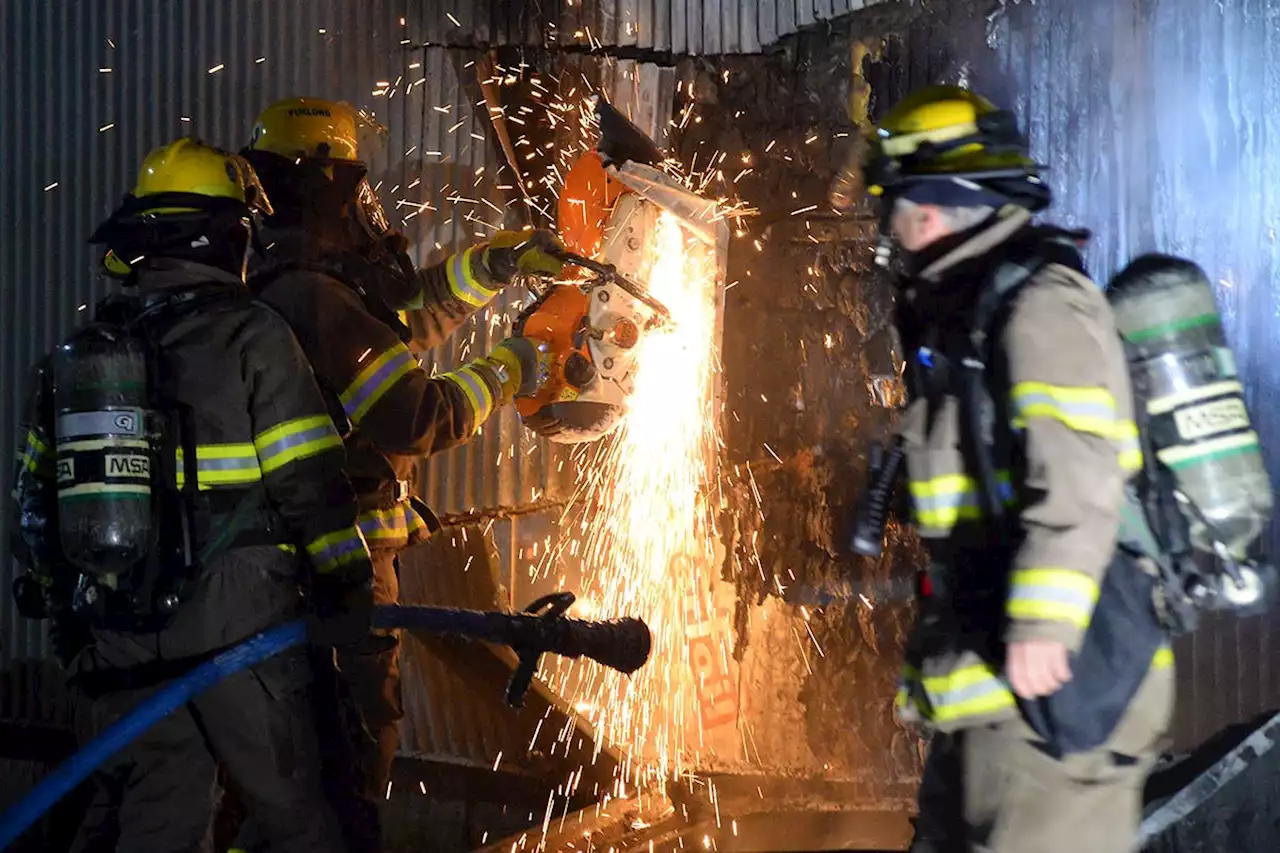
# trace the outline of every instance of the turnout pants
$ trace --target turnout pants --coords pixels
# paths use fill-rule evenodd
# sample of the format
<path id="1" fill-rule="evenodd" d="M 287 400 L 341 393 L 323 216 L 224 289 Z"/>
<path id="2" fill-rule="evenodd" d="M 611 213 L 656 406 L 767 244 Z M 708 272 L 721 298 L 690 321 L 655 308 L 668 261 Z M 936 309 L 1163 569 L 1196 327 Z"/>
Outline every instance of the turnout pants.
<path id="1" fill-rule="evenodd" d="M 401 704 L 398 631 L 376 630 L 353 646 L 337 648 L 332 658 L 317 661 L 316 684 L 328 684 L 330 689 L 317 691 L 317 696 L 328 705 L 328 711 L 321 713 L 326 793 L 339 819 L 351 853 L 378 853 L 382 841 L 379 805 L 385 798 L 398 742 L 397 722 L 404 716 Z M 399 593 L 395 550 L 373 550 L 375 605 L 397 605 Z"/>
<path id="2" fill-rule="evenodd" d="M 385 797 L 398 741 L 397 721 L 403 716 L 400 694 L 400 672 L 398 659 L 399 631 L 376 630 L 355 645 L 331 650 L 316 650 L 312 653 L 314 713 L 319 732 L 325 794 L 338 819 L 349 853 L 378 853 L 381 843 L 380 804 Z M 374 564 L 374 604 L 398 604 L 399 593 L 394 550 L 373 550 Z M 232 849 L 252 853 L 275 851 L 266 842 L 251 812 Z"/>
<path id="3" fill-rule="evenodd" d="M 363 641 L 352 646 L 337 648 L 336 658 L 340 679 L 362 722 L 355 744 L 360 767 L 360 793 L 378 802 L 384 798 L 398 744 L 397 722 L 403 717 L 399 660 L 399 631 L 375 630 Z M 374 566 L 374 605 L 396 605 L 400 599 L 395 551 L 375 549 L 372 553 Z"/>
<path id="4" fill-rule="evenodd" d="M 344 853 L 334 816 L 325 800 L 320 773 L 320 757 L 307 689 L 306 664 L 299 654 L 263 663 L 272 677 L 264 678 L 262 669 L 242 671 L 221 682 L 165 718 L 108 761 L 94 775 L 94 799 L 73 850 L 79 851 L 118 850 L 133 853 L 213 853 L 212 824 L 217 801 L 216 762 L 222 762 L 258 825 L 258 832 L 272 851 Z M 95 698 L 90 713 L 93 732 L 98 733 L 128 712 L 147 694 L 137 691 L 122 691 Z"/>
<path id="5" fill-rule="evenodd" d="M 1061 760 L 1049 756 L 1035 743 L 1029 728 L 1020 721 L 972 729 L 934 739 L 921 784 L 914 853 L 1132 853 L 1141 817 L 1143 785 L 1155 759 L 1154 751 L 1135 756 L 1120 755 L 1105 749 L 1070 755 Z"/>

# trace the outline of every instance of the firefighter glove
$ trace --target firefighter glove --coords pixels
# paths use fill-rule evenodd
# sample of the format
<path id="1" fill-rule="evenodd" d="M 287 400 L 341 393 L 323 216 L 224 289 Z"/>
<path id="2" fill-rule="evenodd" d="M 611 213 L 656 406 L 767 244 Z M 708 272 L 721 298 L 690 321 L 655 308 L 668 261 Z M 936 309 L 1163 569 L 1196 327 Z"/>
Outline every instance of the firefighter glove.
<path id="1" fill-rule="evenodd" d="M 543 229 L 525 229 L 517 231 L 499 231 L 485 246 L 482 257 L 483 266 L 494 281 L 507 285 L 516 274 L 556 276 L 563 269 L 563 262 L 555 256 L 565 250 L 560 240 L 553 232 Z"/>
<path id="2" fill-rule="evenodd" d="M 374 604 L 372 582 L 368 578 L 360 582 L 343 581 L 322 578 L 316 580 L 312 588 L 311 607 L 307 622 L 308 638 L 313 645 L 322 647 L 351 645 L 359 641 L 371 631 Z"/>
<path id="3" fill-rule="evenodd" d="M 498 370 L 505 398 L 533 396 L 547 380 L 550 361 L 549 346 L 543 341 L 525 337 L 513 336 L 501 342 L 491 353 L 488 358 Z"/>

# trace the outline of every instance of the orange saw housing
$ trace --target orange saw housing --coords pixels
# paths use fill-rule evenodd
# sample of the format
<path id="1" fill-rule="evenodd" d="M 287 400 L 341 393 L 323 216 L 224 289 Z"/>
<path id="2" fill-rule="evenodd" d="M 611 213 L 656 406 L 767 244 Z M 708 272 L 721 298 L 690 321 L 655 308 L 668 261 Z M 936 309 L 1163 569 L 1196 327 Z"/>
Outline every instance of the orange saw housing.
<path id="1" fill-rule="evenodd" d="M 590 151 L 579 158 L 567 175 L 559 197 L 557 209 L 557 230 L 568 251 L 588 257 L 596 257 L 601 250 L 607 222 L 619 198 L 632 191 L 607 173 L 598 152 Z"/>
<path id="2" fill-rule="evenodd" d="M 582 387 L 589 380 L 591 365 L 586 336 L 587 319 L 591 296 L 576 285 L 560 283 L 552 285 L 521 317 L 516 333 L 547 342 L 552 355 L 546 380 L 535 396 L 516 398 L 517 411 L 529 427 L 550 437 L 573 438 L 555 435 L 566 426 L 554 422 L 558 404 L 577 401 Z M 594 258 L 601 250 L 608 221 L 619 198 L 633 191 L 608 175 L 598 154 L 592 150 L 580 157 L 566 176 L 557 207 L 557 230 L 567 251 Z M 592 404 L 578 403 L 578 415 L 586 414 Z M 572 267 L 573 274 L 580 275 L 587 271 Z M 623 337 L 630 330 L 618 329 Z"/>

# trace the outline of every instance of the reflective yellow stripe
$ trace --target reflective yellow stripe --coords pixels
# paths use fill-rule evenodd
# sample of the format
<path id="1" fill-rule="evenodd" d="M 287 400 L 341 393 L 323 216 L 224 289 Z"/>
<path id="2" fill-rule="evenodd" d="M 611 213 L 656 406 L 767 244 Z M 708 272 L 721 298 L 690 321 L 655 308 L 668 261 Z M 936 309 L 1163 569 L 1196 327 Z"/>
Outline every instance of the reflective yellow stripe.
<path id="1" fill-rule="evenodd" d="M 959 520 L 974 520 L 984 516 L 981 489 L 975 478 L 962 474 L 942 475 L 929 480 L 910 481 L 909 488 L 912 496 L 915 515 L 918 526 L 932 530 L 949 531 Z M 1003 501 L 1008 505 L 1015 503 L 1015 495 L 1010 484 L 1010 477 L 1006 470 L 997 472 Z"/>
<path id="2" fill-rule="evenodd" d="M 472 257 L 476 249 L 472 247 L 450 257 L 447 262 L 447 276 L 451 293 L 464 303 L 473 308 L 480 308 L 487 304 L 498 292 L 483 285 L 473 274 Z"/>
<path id="3" fill-rule="evenodd" d="M 1014 414 L 1012 424 L 1015 429 L 1024 429 L 1028 419 L 1039 417 L 1055 419 L 1074 431 L 1096 435 L 1110 440 L 1114 443 L 1121 467 L 1129 474 L 1142 468 L 1142 456 L 1137 427 L 1133 420 L 1119 418 L 1114 397 L 1107 389 L 1100 387 L 1070 387 L 1038 382 L 1019 382 L 1011 390 L 1011 401 Z"/>
<path id="4" fill-rule="evenodd" d="M 254 443 L 263 473 L 268 474 L 291 463 L 315 456 L 328 450 L 339 448 L 343 445 L 328 415 L 318 415 L 286 421 L 264 431 L 254 438 Z"/>
<path id="5" fill-rule="evenodd" d="M 1175 656 L 1172 647 L 1163 644 L 1156 652 L 1153 657 L 1151 664 L 1151 668 L 1157 671 L 1170 668 L 1175 664 Z"/>
<path id="6" fill-rule="evenodd" d="M 472 410 L 472 424 L 479 425 L 489 416 L 494 406 L 494 397 L 487 382 L 476 368 L 465 366 L 453 372 L 441 374 L 439 378 L 452 382 L 462 390 Z"/>
<path id="7" fill-rule="evenodd" d="M 321 573 L 331 572 L 343 566 L 368 558 L 367 546 L 358 529 L 353 527 L 319 537 L 307 545 L 306 549 L 316 572 Z"/>
<path id="8" fill-rule="evenodd" d="M 53 454 L 48 444 L 43 441 L 34 429 L 29 429 L 26 436 L 25 444 L 21 459 L 22 465 L 30 472 L 39 475 L 45 476 L 53 474 Z"/>
<path id="9" fill-rule="evenodd" d="M 1004 681 L 988 663 L 979 663 L 938 676 L 922 677 L 918 670 L 908 667 L 903 668 L 903 706 L 909 701 L 913 682 L 921 688 L 929 706 L 920 708 L 925 717 L 939 723 L 953 723 L 968 718 L 977 718 L 999 713 L 1015 706 L 1015 698 Z"/>
<path id="10" fill-rule="evenodd" d="M 1114 397 L 1107 389 L 1100 387 L 1073 387 L 1052 385 L 1040 382 L 1019 382 L 1012 388 L 1011 397 L 1014 427 L 1023 428 L 1027 419 L 1038 417 L 1053 418 L 1074 430 L 1111 438 L 1116 437 L 1116 405 Z"/>
<path id="11" fill-rule="evenodd" d="M 367 542 L 371 545 L 407 540 L 410 532 L 407 520 L 406 504 L 401 503 L 389 509 L 369 511 L 359 514 L 358 525 Z"/>
<path id="12" fill-rule="evenodd" d="M 417 361 L 403 344 L 398 343 L 379 355 L 364 367 L 340 396 L 345 411 L 353 425 L 357 425 L 369 410 L 399 379 L 418 365 Z"/>
<path id="13" fill-rule="evenodd" d="M 1014 571 L 1012 575 L 1006 611 L 1009 618 L 1065 622 L 1083 629 L 1087 627 L 1099 594 L 1098 585 L 1090 576 L 1077 571 L 1058 568 L 1033 568 Z"/>
<path id="14" fill-rule="evenodd" d="M 1117 422 L 1116 434 L 1113 439 L 1122 469 L 1127 473 L 1132 473 L 1139 470 L 1143 467 L 1143 454 L 1137 425 L 1133 422 L 1128 420 Z"/>
<path id="15" fill-rule="evenodd" d="M 196 449 L 197 485 L 202 490 L 217 486 L 230 486 L 250 484 L 261 480 L 262 474 L 255 445 L 251 443 L 218 444 L 198 445 Z M 183 448 L 178 448 L 176 458 L 176 474 L 178 488 L 185 486 L 185 460 Z"/>

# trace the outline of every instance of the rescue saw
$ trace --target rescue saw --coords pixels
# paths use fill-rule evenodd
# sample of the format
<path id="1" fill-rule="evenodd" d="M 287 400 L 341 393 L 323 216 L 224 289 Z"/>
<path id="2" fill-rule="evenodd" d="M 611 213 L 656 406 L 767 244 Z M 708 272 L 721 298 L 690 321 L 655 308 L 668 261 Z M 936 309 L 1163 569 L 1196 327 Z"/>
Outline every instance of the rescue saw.
<path id="1" fill-rule="evenodd" d="M 569 171 L 557 205 L 557 227 L 566 249 L 559 257 L 566 265 L 566 278 L 547 285 L 517 319 L 512 332 L 547 342 L 551 353 L 546 380 L 536 395 L 515 400 L 524 425 L 552 442 L 577 443 L 599 439 L 619 427 L 631 394 L 643 338 L 674 322 L 668 309 L 645 285 L 655 262 L 653 237 L 662 211 L 676 215 L 692 238 L 714 243 L 714 226 L 708 227 L 716 205 L 698 196 L 656 167 L 664 157 L 651 140 L 603 99 L 595 103 L 601 131 L 597 149 L 582 156 Z"/>

